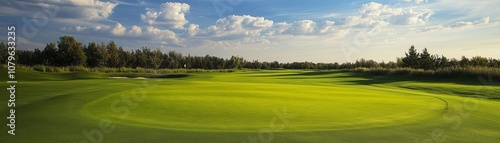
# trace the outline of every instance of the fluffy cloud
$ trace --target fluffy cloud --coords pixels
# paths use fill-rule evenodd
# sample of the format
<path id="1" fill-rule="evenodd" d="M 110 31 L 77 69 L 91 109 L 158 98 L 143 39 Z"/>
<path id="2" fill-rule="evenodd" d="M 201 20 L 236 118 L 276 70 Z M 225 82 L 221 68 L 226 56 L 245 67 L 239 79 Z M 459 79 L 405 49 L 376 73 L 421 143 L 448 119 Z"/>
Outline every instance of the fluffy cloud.
<path id="1" fill-rule="evenodd" d="M 130 31 L 128 33 L 129 35 L 134 36 L 138 36 L 142 34 L 142 28 L 138 26 L 134 25 L 135 26 L 132 26 Z"/>
<path id="2" fill-rule="evenodd" d="M 14 11 L 22 12 L 19 14 L 25 14 L 32 15 L 38 12 L 42 11 L 49 12 L 50 17 L 65 18 L 70 19 L 93 20 L 104 20 L 108 18 L 113 12 L 113 10 L 119 3 L 105 2 L 98 0 L 48 0 L 44 1 L 34 0 L 27 0 L 25 1 L 11 1 L 13 4 L 8 7 L 16 7 L 18 10 L 12 9 L 8 9 L 7 13 Z"/>
<path id="3" fill-rule="evenodd" d="M 154 12 L 148 11 L 144 14 L 141 14 L 141 20 L 149 24 L 150 25 L 152 25 L 155 21 L 158 16 L 158 12 Z"/>
<path id="4" fill-rule="evenodd" d="M 57 14 L 64 18 L 73 18 L 91 20 L 101 20 L 106 19 L 113 13 L 113 9 L 118 5 L 117 3 L 105 2 L 104 2 L 97 0 L 67 0 L 69 1 L 63 0 L 51 0 L 55 6 L 59 6 L 61 11 Z"/>
<path id="5" fill-rule="evenodd" d="M 456 24 L 446 25 L 448 26 L 440 25 L 430 26 L 419 29 L 414 29 L 410 32 L 412 33 L 427 32 L 436 31 L 447 30 L 460 29 L 469 28 L 475 26 L 475 25 L 488 24 L 490 19 L 489 17 L 484 17 L 484 18 L 474 21 L 461 21 L 454 23 Z"/>
<path id="6" fill-rule="evenodd" d="M 320 33 L 324 33 L 331 32 L 335 29 L 333 27 L 335 23 L 334 21 L 327 21 L 329 20 L 322 22 L 322 24 L 320 24 L 318 28 L 319 32 Z"/>
<path id="7" fill-rule="evenodd" d="M 300 35 L 323 34 L 328 34 L 333 32 L 334 30 L 334 26 L 335 22 L 333 21 L 324 21 L 321 23 L 317 23 L 311 20 L 302 20 L 300 21 L 296 21 L 292 23 L 280 22 L 282 23 L 276 23 L 267 35 L 283 34 Z"/>
<path id="8" fill-rule="evenodd" d="M 372 3 L 363 4 L 359 11 L 358 10 L 358 15 L 351 16 L 344 18 L 344 24 L 348 26 L 367 27 L 371 28 L 382 27 L 388 26 L 389 24 L 398 25 L 406 25 L 425 24 L 435 12 L 431 10 L 427 9 L 422 9 L 416 10 L 412 8 L 394 8 L 387 5 L 383 5 L 375 2 L 370 2 Z"/>
<path id="9" fill-rule="evenodd" d="M 190 24 L 187 29 L 188 35 L 191 36 L 191 37 L 196 35 L 197 33 L 198 35 L 199 29 L 199 25 L 195 24 Z"/>
<path id="10" fill-rule="evenodd" d="M 140 15 L 143 22 L 148 23 L 144 26 L 140 27 L 136 25 L 130 26 L 125 26 L 119 23 L 115 25 L 105 26 L 78 26 L 62 28 L 63 31 L 70 31 L 78 33 L 103 33 L 118 37 L 141 39 L 145 41 L 156 43 L 166 43 L 181 46 L 188 44 L 197 43 L 201 45 L 206 44 L 214 46 L 215 45 L 226 47 L 238 46 L 249 47 L 253 44 L 263 47 L 267 45 L 303 39 L 337 39 L 344 39 L 354 37 L 358 34 L 375 36 L 391 33 L 390 35 L 408 34 L 408 30 L 415 32 L 435 31 L 449 29 L 458 29 L 465 28 L 489 22 L 489 17 L 474 21 L 459 21 L 454 24 L 446 25 L 427 26 L 426 24 L 434 14 L 434 11 L 429 9 L 420 9 L 416 7 L 394 7 L 373 2 L 364 4 L 359 8 L 357 12 L 338 21 L 324 21 L 300 20 L 292 22 L 277 22 L 261 17 L 257 17 L 249 15 L 232 15 L 219 19 L 212 25 L 205 27 L 201 27 L 197 24 L 188 22 L 185 18 L 185 13 L 189 12 L 189 5 L 181 3 L 172 3 L 168 2 L 161 5 L 158 10 L 149 9 L 144 13 Z M 162 27 L 168 24 L 168 28 Z M 395 25 L 405 25 L 403 26 L 393 26 Z M 183 29 L 171 31 L 173 29 Z"/>
<path id="11" fill-rule="evenodd" d="M 265 29 L 269 28 L 273 26 L 273 21 L 266 19 L 262 17 L 255 17 L 247 15 L 240 16 L 236 15 L 232 15 L 227 17 L 219 19 L 214 25 L 210 26 L 205 29 L 200 30 L 197 25 L 190 26 L 191 34 L 195 33 L 199 35 L 209 35 L 217 37 L 226 37 L 230 36 L 236 39 L 238 36 L 249 37 L 257 37 L 261 36 L 261 32 Z"/>
<path id="12" fill-rule="evenodd" d="M 180 40 L 177 37 L 176 33 L 167 29 L 160 29 L 155 27 L 149 26 L 145 28 L 146 36 L 150 37 L 150 39 L 155 40 L 169 40 L 177 44 L 179 44 Z"/>
<path id="13" fill-rule="evenodd" d="M 170 26 L 170 28 L 179 29 L 183 29 L 185 24 L 189 23 L 187 22 L 189 21 L 185 19 L 185 14 L 189 12 L 190 8 L 190 5 L 183 3 L 176 3 L 168 2 L 160 5 L 159 10 L 157 11 L 151 9 L 147 9 L 147 11 L 145 14 L 141 14 L 141 20 L 151 25 L 155 24 L 166 25 Z"/>
<path id="14" fill-rule="evenodd" d="M 118 23 L 117 23 L 115 27 L 111 30 L 111 32 L 113 35 L 120 36 L 125 34 L 126 29 L 122 24 Z"/>
<path id="15" fill-rule="evenodd" d="M 311 34 L 315 32 L 316 27 L 316 23 L 314 21 L 310 20 L 301 20 L 303 21 L 298 21 L 293 24 L 292 25 L 290 31 L 293 34 Z"/>
<path id="16" fill-rule="evenodd" d="M 148 41 L 158 41 L 167 42 L 173 45 L 178 45 L 182 46 L 182 40 L 178 38 L 177 34 L 167 29 L 162 29 L 151 26 L 149 26 L 142 28 L 136 25 L 131 26 L 127 32 L 127 28 L 120 23 L 116 23 L 115 27 L 105 26 L 83 26 L 63 27 L 58 30 L 65 32 L 69 32 L 81 34 L 96 35 L 107 35 L 116 37 L 129 38 L 140 39 Z"/>

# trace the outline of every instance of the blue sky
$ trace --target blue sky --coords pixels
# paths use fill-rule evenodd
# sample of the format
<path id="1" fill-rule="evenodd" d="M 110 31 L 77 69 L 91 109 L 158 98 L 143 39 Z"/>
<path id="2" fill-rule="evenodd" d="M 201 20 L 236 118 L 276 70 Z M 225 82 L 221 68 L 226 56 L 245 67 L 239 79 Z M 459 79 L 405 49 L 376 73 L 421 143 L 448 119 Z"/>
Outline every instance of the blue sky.
<path id="1" fill-rule="evenodd" d="M 173 50 L 192 55 L 204 55 L 208 54 L 227 58 L 233 55 L 242 56 L 249 60 L 291 62 L 295 61 L 334 62 L 354 61 L 361 58 L 383 61 L 394 61 L 396 57 L 401 57 L 412 44 L 418 49 L 428 48 L 431 53 L 458 58 L 464 55 L 469 57 L 478 55 L 495 58 L 500 58 L 500 9 L 500 2 L 495 0 L 485 0 L 480 2 L 468 0 L 418 0 L 332 1 L 314 0 L 302 1 L 280 0 L 190 0 L 165 1 L 120 0 L 5 0 L 0 3 L 0 26 L 16 25 L 18 34 L 18 49 L 26 49 L 43 48 L 47 42 L 56 42 L 61 35 L 72 35 L 84 44 L 91 42 L 108 42 L 113 39 L 118 45 L 130 50 L 144 46 L 165 51 Z M 6 40 L 6 35 L 0 37 Z"/>

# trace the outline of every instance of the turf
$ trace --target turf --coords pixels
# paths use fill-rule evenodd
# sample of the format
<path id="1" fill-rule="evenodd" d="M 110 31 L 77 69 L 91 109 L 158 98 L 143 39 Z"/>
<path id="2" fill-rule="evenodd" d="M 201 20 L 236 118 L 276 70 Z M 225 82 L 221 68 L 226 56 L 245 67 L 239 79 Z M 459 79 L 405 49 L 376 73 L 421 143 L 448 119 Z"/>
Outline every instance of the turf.
<path id="1" fill-rule="evenodd" d="M 242 71 L 231 73 L 192 73 L 180 76 L 172 75 L 153 76 L 147 79 L 109 79 L 110 74 L 90 73 L 44 73 L 20 70 L 16 101 L 16 136 L 10 136 L 6 133 L 0 135 L 0 142 L 167 142 L 497 142 L 500 138 L 499 86 L 488 80 L 482 82 L 477 79 L 414 79 L 406 77 L 362 76 L 340 71 L 302 71 L 298 70 Z M 1 108 L 2 115 L 8 115 L 6 108 Z M 108 125 L 113 128 L 107 131 L 101 127 Z M 1 101 L 7 101 L 7 96 L 1 96 Z M 89 140 L 85 132 L 93 133 Z M 7 132 L 7 126 L 2 129 Z M 8 94 L 3 90 L 2 95 Z"/>

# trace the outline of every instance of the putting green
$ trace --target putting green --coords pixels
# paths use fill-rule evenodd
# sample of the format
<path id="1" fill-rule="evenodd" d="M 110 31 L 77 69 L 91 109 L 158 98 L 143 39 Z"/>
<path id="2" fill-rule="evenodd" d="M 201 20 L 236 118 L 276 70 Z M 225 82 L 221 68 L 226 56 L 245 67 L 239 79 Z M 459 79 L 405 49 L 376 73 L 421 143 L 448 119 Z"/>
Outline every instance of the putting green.
<path id="1" fill-rule="evenodd" d="M 173 84 L 156 86 L 147 90 L 143 99 L 140 106 L 130 112 L 123 120 L 119 120 L 124 113 L 109 107 L 112 102 L 122 100 L 122 96 L 130 96 L 129 90 L 103 97 L 86 105 L 83 111 L 85 115 L 96 118 L 106 118 L 115 119 L 122 124 L 177 130 L 239 132 L 251 132 L 263 128 L 269 127 L 271 122 L 277 126 L 286 124 L 286 128 L 279 131 L 302 131 L 335 130 L 378 127 L 414 123 L 442 114 L 446 107 L 444 102 L 436 98 L 409 92 L 385 91 L 378 88 L 366 86 L 332 85 L 302 85 L 242 82 L 196 81 L 189 80 Z M 272 122 L 273 116 L 280 120 Z M 136 93 L 138 97 L 143 93 Z"/>
<path id="2" fill-rule="evenodd" d="M 179 78 L 147 79 L 109 79 L 107 73 L 78 72 L 74 73 L 46 73 L 18 70 L 19 82 L 16 86 L 16 137 L 5 133 L 0 135 L 0 142 L 178 142 L 194 143 L 247 142 L 273 142 L 280 143 L 303 142 L 410 142 L 414 143 L 427 142 L 498 142 L 500 138 L 500 116 L 498 100 L 500 96 L 500 86 L 492 83 L 498 79 L 488 79 L 486 83 L 474 78 L 445 79 L 380 76 L 375 77 L 338 71 L 273 70 L 253 71 L 240 71 L 232 73 L 193 73 Z M 0 113 L 8 116 L 8 108 L 0 108 Z M 8 96 L 0 96 L 0 101 L 7 101 Z M 8 90 L 1 90 L 0 94 L 7 95 Z M 4 125 L 3 130 L 7 131 L 9 127 Z M 8 86 L 5 82 L 0 84 L 4 87 Z M 6 68 L 0 70 L 6 73 Z"/>

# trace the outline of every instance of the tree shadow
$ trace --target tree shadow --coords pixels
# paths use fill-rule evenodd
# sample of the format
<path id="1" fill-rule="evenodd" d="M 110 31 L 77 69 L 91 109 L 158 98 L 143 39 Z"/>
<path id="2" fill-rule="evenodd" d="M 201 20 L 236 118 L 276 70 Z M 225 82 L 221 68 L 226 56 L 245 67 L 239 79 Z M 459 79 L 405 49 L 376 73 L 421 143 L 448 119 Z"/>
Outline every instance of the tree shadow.
<path id="1" fill-rule="evenodd" d="M 292 78 L 296 77 L 307 78 L 326 78 L 321 76 L 323 76 L 336 74 L 340 73 L 342 73 L 345 71 L 335 71 L 331 70 L 325 71 L 326 70 L 320 71 L 322 70 L 318 70 L 314 71 L 308 71 L 297 73 L 287 73 L 281 74 L 263 75 L 257 75 L 253 77 L 288 77 Z M 270 73 L 272 73 L 271 71 Z"/>
<path id="2" fill-rule="evenodd" d="M 435 77 L 424 77 L 405 75 L 373 75 L 361 73 L 351 73 L 342 77 L 337 78 L 362 78 L 360 79 L 348 80 L 344 81 L 354 84 L 368 85 L 393 83 L 397 82 L 412 81 L 426 83 L 449 83 L 465 85 L 483 85 L 496 86 L 500 86 L 500 82 L 494 82 L 496 81 L 500 81 L 500 79 L 486 76 L 470 77 L 445 78 Z"/>
<path id="3" fill-rule="evenodd" d="M 375 75 L 355 72 L 334 70 L 320 70 L 316 71 L 308 71 L 297 73 L 272 74 L 268 75 L 256 75 L 252 77 L 279 77 L 282 79 L 311 79 L 328 78 L 337 79 L 345 84 L 350 85 L 364 85 L 383 84 L 399 82 L 410 81 L 420 82 L 427 83 L 450 83 L 466 85 L 481 85 L 500 86 L 500 82 L 494 82 L 496 81 L 500 81 L 500 79 L 486 76 L 470 77 L 445 78 L 435 77 L 428 77 L 405 75 Z"/>

